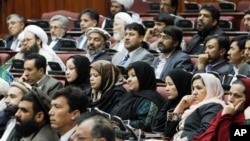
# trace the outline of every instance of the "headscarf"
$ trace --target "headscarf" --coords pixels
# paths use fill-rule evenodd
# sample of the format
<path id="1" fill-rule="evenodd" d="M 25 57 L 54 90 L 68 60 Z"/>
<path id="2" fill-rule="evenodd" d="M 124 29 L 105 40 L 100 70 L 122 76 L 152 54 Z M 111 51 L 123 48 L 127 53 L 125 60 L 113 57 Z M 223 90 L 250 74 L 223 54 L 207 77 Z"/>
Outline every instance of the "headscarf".
<path id="1" fill-rule="evenodd" d="M 69 84 L 71 85 L 80 86 L 83 84 L 85 84 L 89 85 L 90 69 L 90 62 L 88 58 L 84 56 L 80 55 L 72 55 L 74 56 L 70 56 L 67 60 L 68 60 L 72 58 L 73 60 L 74 65 L 75 65 L 78 76 L 77 76 L 76 80 L 72 81 L 74 82 L 68 83 L 66 80 L 65 86 Z"/>
<path id="2" fill-rule="evenodd" d="M 184 96 L 188 94 L 191 94 L 191 84 L 192 74 L 184 70 L 180 69 L 174 69 L 170 71 L 169 71 L 167 75 L 168 76 L 171 78 L 175 85 L 178 92 L 178 96 L 172 101 L 177 101 L 179 102 L 182 98 Z"/>
<path id="3" fill-rule="evenodd" d="M 123 5 L 126 10 L 128 10 L 133 6 L 134 2 L 134 0 L 111 0 L 111 2 L 115 2 L 114 1 L 119 3 L 119 4 Z"/>
<path id="4" fill-rule="evenodd" d="M 246 88 L 245 92 L 246 90 L 246 99 L 244 108 L 248 107 L 249 105 L 250 107 L 250 79 L 248 78 L 240 78 L 238 79 L 242 80 Z"/>
<path id="5" fill-rule="evenodd" d="M 201 78 L 205 85 L 206 89 L 206 95 L 204 99 L 199 103 L 195 105 L 190 106 L 190 108 L 189 109 L 184 111 L 182 118 L 186 119 L 185 118 L 187 117 L 194 111 L 199 107 L 201 107 L 203 105 L 214 102 L 217 103 L 221 104 L 224 107 L 225 104 L 223 100 L 222 100 L 224 93 L 224 89 L 223 91 L 222 85 L 220 81 L 215 75 L 208 73 L 198 73 L 194 75 L 191 82 L 193 83 L 194 78 L 198 75 L 202 77 Z"/>
<path id="6" fill-rule="evenodd" d="M 96 91 L 100 91 L 103 95 L 107 92 L 113 87 L 114 87 L 117 82 L 119 77 L 120 77 L 120 70 L 114 65 L 110 62 L 105 60 L 98 60 L 100 61 L 96 61 L 91 64 L 90 67 L 91 68 L 95 69 L 100 75 L 101 77 L 101 84 L 99 90 Z"/>
<path id="7" fill-rule="evenodd" d="M 127 68 L 127 70 L 129 70 L 133 68 L 137 77 L 137 78 L 139 82 L 139 91 L 142 90 L 156 90 L 156 79 L 153 67 L 151 67 L 148 63 L 140 61 L 136 61 L 138 62 L 134 62 L 130 64 Z"/>
<path id="8" fill-rule="evenodd" d="M 122 20 L 125 24 L 123 25 L 131 24 L 133 21 L 132 17 L 128 14 L 125 12 L 120 12 L 118 13 L 114 16 L 114 20 L 118 19 Z"/>

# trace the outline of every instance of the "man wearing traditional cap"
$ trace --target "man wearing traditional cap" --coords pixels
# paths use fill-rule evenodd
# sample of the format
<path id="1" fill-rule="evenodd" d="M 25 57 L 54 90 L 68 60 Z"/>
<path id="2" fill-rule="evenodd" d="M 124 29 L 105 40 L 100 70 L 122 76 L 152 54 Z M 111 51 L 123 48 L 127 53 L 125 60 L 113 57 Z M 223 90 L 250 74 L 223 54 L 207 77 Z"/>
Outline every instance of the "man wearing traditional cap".
<path id="1" fill-rule="evenodd" d="M 114 18 L 113 31 L 113 37 L 116 41 L 111 48 L 117 51 L 121 51 L 124 47 L 124 41 L 125 31 L 125 27 L 127 24 L 131 24 L 133 21 L 131 17 L 131 16 L 124 12 L 120 12 L 116 14 Z"/>
<path id="2" fill-rule="evenodd" d="M 99 60 L 104 60 L 111 61 L 111 57 L 105 52 L 105 48 L 109 48 L 107 42 L 109 40 L 110 36 L 110 34 L 106 31 L 100 28 L 96 27 L 91 27 L 87 29 L 86 33 L 87 39 L 88 37 L 87 46 L 87 52 L 86 56 L 90 61 L 91 63 L 96 61 Z"/>
<path id="3" fill-rule="evenodd" d="M 34 25 L 28 25 L 24 30 L 19 36 L 20 39 L 22 43 L 20 44 L 22 45 L 19 53 L 17 53 L 14 57 L 14 59 L 25 59 L 26 56 L 32 53 L 38 53 L 44 56 L 49 63 L 50 61 L 59 63 L 63 71 L 64 69 L 65 71 L 65 65 L 62 61 L 55 53 L 47 44 L 48 40 L 48 37 L 46 33 L 43 29 L 38 26 Z M 50 68 L 48 65 L 48 70 L 50 70 Z"/>
<path id="4" fill-rule="evenodd" d="M 21 82 L 16 79 L 11 83 L 11 84 L 6 96 L 5 96 L 6 98 L 4 100 L 7 108 L 0 112 L 0 131 L 1 135 L 0 136 L 2 136 L 1 141 L 6 141 L 7 138 L 14 127 L 16 121 L 14 117 L 15 112 L 16 112 L 18 107 L 17 107 L 23 95 L 24 95 L 30 91 L 31 90 L 31 86 L 29 84 L 22 82 Z M 6 126 L 7 122 L 9 124 Z M 3 134 L 4 131 L 4 136 Z"/>
<path id="5" fill-rule="evenodd" d="M 19 104 L 18 105 L 18 109 L 16 113 L 15 112 L 16 122 L 15 128 L 16 132 L 16 134 L 17 135 L 11 136 L 16 138 L 16 137 L 20 138 L 21 141 L 57 141 L 59 138 L 58 134 L 50 127 L 50 121 L 48 113 L 49 112 L 50 104 L 50 98 L 44 93 L 38 89 L 33 87 L 33 88 L 30 93 L 27 94 L 23 96 Z"/>

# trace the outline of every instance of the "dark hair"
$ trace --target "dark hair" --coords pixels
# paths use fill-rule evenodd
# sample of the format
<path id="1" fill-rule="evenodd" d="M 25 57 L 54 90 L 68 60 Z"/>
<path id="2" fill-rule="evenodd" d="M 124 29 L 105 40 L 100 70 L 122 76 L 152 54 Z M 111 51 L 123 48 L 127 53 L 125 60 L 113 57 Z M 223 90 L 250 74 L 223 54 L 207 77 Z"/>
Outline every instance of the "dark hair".
<path id="1" fill-rule="evenodd" d="M 243 86 L 244 86 L 244 91 L 243 91 L 246 96 L 246 91 L 247 93 L 246 88 L 246 86 L 244 82 L 242 82 L 244 81 L 238 78 L 239 79 L 237 79 L 231 83 L 234 84 L 239 84 Z"/>
<path id="2" fill-rule="evenodd" d="M 200 12 L 202 10 L 206 10 L 210 12 L 213 19 L 217 20 L 217 24 L 218 24 L 220 16 L 220 11 L 211 4 L 205 4 L 201 7 Z"/>
<path id="3" fill-rule="evenodd" d="M 228 51 L 230 47 L 230 42 L 228 37 L 227 36 L 215 34 L 216 35 L 207 36 L 205 39 L 204 44 L 206 45 L 207 42 L 212 39 L 216 39 L 218 43 L 219 47 L 219 49 L 223 49 L 223 47 L 226 51 L 227 52 L 228 52 Z M 226 60 L 227 56 L 227 53 L 226 53 L 225 53 L 224 57 Z"/>
<path id="4" fill-rule="evenodd" d="M 125 30 L 130 29 L 128 30 L 133 30 L 137 31 L 140 36 L 144 36 L 145 34 L 145 28 L 140 24 L 134 22 L 134 23 L 129 24 L 125 26 Z"/>
<path id="5" fill-rule="evenodd" d="M 108 141 L 115 141 L 115 136 L 114 129 L 111 124 L 110 121 L 100 114 L 95 112 L 89 112 L 91 113 L 86 113 L 82 114 L 78 117 L 76 118 L 76 122 L 77 124 L 81 124 L 83 122 L 87 120 L 91 120 L 95 121 L 93 122 L 94 124 L 91 130 L 91 136 L 94 138 L 99 138 L 103 137 L 104 138 Z"/>
<path id="6" fill-rule="evenodd" d="M 154 18 L 154 21 L 159 22 L 164 22 L 166 26 L 169 25 L 174 25 L 174 20 L 173 16 L 170 15 L 165 13 L 161 13 L 157 14 Z"/>
<path id="7" fill-rule="evenodd" d="M 82 89 L 79 88 L 74 86 L 67 86 L 65 87 L 60 89 L 56 91 L 54 95 L 53 94 L 52 99 L 55 99 L 61 96 L 66 98 L 67 99 L 67 103 L 69 106 L 70 107 L 69 112 L 71 112 L 75 110 L 79 110 L 81 114 L 82 113 L 87 112 L 87 108 L 89 104 L 88 98 L 87 96 Z"/>
<path id="8" fill-rule="evenodd" d="M 79 20 L 81 16 L 85 14 L 89 16 L 92 20 L 96 20 L 97 21 L 97 25 L 96 26 L 98 25 L 99 19 L 99 13 L 93 9 L 85 9 L 81 11 L 79 15 Z"/>
<path id="9" fill-rule="evenodd" d="M 45 74 L 46 72 L 47 62 L 45 57 L 44 56 L 37 53 L 33 53 L 28 55 L 27 56 L 24 61 L 24 62 L 28 60 L 33 60 L 34 58 L 35 62 L 35 67 L 38 69 L 43 68 Z"/>
<path id="10" fill-rule="evenodd" d="M 178 0 L 171 0 L 171 6 L 174 7 L 175 7 L 174 15 L 175 14 L 177 13 L 178 5 Z"/>
<path id="11" fill-rule="evenodd" d="M 182 41 L 183 35 L 182 30 L 179 28 L 175 26 L 168 26 L 164 28 L 162 32 L 167 35 L 171 36 L 172 37 L 174 41 L 178 41 L 179 42 L 176 49 L 181 49 L 180 45 Z"/>
<path id="12" fill-rule="evenodd" d="M 245 45 L 246 39 L 249 37 L 246 35 L 240 35 L 235 37 L 231 40 L 231 44 L 233 42 L 237 42 L 237 45 L 241 51 L 242 50 L 245 49 Z"/>

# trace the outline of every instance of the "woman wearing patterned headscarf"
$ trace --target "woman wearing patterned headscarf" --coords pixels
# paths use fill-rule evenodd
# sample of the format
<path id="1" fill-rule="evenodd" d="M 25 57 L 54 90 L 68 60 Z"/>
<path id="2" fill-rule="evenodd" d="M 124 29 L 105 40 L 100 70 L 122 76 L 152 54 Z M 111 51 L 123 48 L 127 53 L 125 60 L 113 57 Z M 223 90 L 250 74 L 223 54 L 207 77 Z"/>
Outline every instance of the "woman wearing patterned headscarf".
<path id="1" fill-rule="evenodd" d="M 78 55 L 74 55 L 69 57 L 66 63 L 66 70 L 65 75 L 66 79 L 65 86 L 71 85 L 72 86 L 80 87 L 83 90 L 85 90 L 89 88 L 90 86 L 89 77 L 91 76 L 89 75 L 90 69 L 90 63 L 88 58 L 84 56 Z"/>
<path id="2" fill-rule="evenodd" d="M 96 107 L 105 112 L 109 113 L 114 106 L 116 104 L 119 102 L 123 94 L 126 93 L 126 89 L 124 88 L 122 84 L 118 85 L 116 85 L 119 80 L 120 82 L 120 78 L 121 74 L 119 69 L 114 65 L 111 62 L 103 60 L 98 60 L 100 61 L 93 62 L 90 66 L 90 82 L 91 88 L 89 91 L 88 96 L 90 100 L 90 107 L 92 108 Z"/>
<path id="3" fill-rule="evenodd" d="M 208 129 L 202 134 L 194 138 L 194 141 L 229 141 L 230 139 L 230 127 L 232 124 L 237 125 L 241 125 L 245 124 L 245 121 L 248 122 L 249 125 L 249 120 L 246 120 L 246 118 L 244 114 L 244 110 L 248 108 L 250 105 L 250 79 L 248 78 L 238 78 L 237 80 L 232 83 L 230 90 L 229 96 L 228 103 L 217 115 L 210 123 L 210 125 Z"/>
<path id="4" fill-rule="evenodd" d="M 177 68 L 168 72 L 168 73 L 165 79 L 165 83 L 166 85 L 165 90 L 167 97 L 167 99 L 164 104 L 161 108 L 156 115 L 154 119 L 151 127 L 153 132 L 164 132 L 165 125 L 167 118 L 166 119 L 167 113 L 167 111 L 172 110 L 175 108 L 182 98 L 184 96 L 188 94 L 191 94 L 191 84 L 192 74 L 184 70 Z"/>
<path id="5" fill-rule="evenodd" d="M 139 61 L 130 64 L 127 69 L 128 71 L 128 77 L 127 81 L 130 92 L 124 95 L 124 96 L 120 102 L 116 105 L 111 113 L 114 115 L 121 117 L 124 120 L 130 120 L 130 125 L 135 128 L 140 129 L 144 131 L 151 131 L 150 126 L 153 118 L 162 105 L 164 101 L 160 94 L 156 92 L 156 81 L 155 77 L 154 70 L 149 64 L 141 61 Z"/>

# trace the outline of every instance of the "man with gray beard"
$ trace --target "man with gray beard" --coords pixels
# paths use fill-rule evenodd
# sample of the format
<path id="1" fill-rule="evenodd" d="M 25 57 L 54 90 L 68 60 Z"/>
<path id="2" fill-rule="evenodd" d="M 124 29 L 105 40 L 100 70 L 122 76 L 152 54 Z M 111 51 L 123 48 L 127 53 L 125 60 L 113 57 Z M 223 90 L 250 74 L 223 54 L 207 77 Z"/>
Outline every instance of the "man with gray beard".
<path id="1" fill-rule="evenodd" d="M 169 71 L 175 68 L 179 68 L 188 71 L 192 71 L 193 66 L 190 58 L 187 54 L 182 51 L 180 45 L 182 41 L 183 36 L 182 31 L 178 27 L 172 26 L 168 26 L 166 27 L 165 27 L 161 33 L 160 32 L 158 43 L 159 41 L 158 48 L 160 52 L 161 52 L 158 57 L 154 59 L 152 65 L 155 69 L 156 79 L 161 79 L 159 80 L 165 81 L 165 78 Z"/>
<path id="2" fill-rule="evenodd" d="M 111 57 L 105 52 L 105 48 L 109 48 L 107 44 L 108 39 L 109 41 L 110 35 L 107 31 L 106 31 L 100 28 L 96 27 L 91 27 L 86 30 L 87 42 L 87 51 L 86 56 L 90 61 L 91 63 L 96 61 L 99 60 L 104 60 L 111 61 Z"/>
<path id="3" fill-rule="evenodd" d="M 125 27 L 127 24 L 131 24 L 133 21 L 131 17 L 131 16 L 124 12 L 120 12 L 116 14 L 114 18 L 113 31 L 113 37 L 116 41 L 112 46 L 111 48 L 117 51 L 121 51 L 124 47 L 124 39 L 125 31 Z"/>

